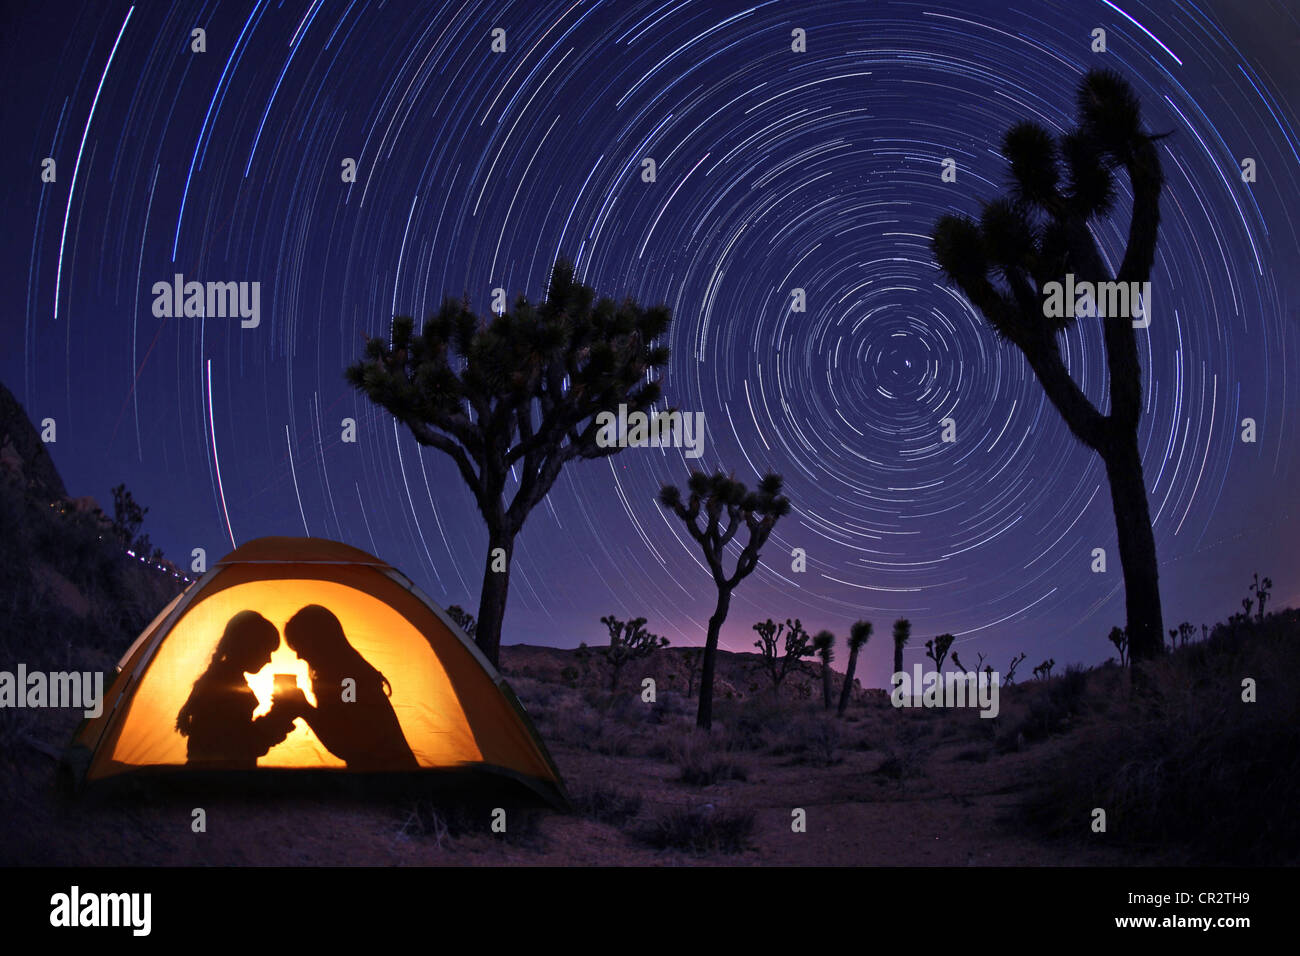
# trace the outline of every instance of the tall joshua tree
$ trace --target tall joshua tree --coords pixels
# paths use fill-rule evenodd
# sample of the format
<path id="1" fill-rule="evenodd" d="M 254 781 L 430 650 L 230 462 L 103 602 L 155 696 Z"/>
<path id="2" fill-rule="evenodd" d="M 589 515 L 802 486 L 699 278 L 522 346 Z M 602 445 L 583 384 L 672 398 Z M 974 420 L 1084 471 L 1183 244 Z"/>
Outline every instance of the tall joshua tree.
<path id="1" fill-rule="evenodd" d="M 709 622 L 702 667 L 697 724 L 699 728 L 710 730 L 715 662 L 720 630 L 728 612 L 732 593 L 739 583 L 757 567 L 760 551 L 778 520 L 790 511 L 790 503 L 781 493 L 783 481 L 779 474 L 767 473 L 760 481 L 755 491 L 749 491 L 743 483 L 721 473 L 708 474 L 692 470 L 687 483 L 688 496 L 685 500 L 676 486 L 666 484 L 660 489 L 659 502 L 684 522 L 688 532 L 700 545 L 717 590 L 717 603 Z M 748 538 L 740 553 L 733 574 L 727 575 L 723 563 L 724 552 L 742 526 L 746 529 Z"/>
<path id="2" fill-rule="evenodd" d="M 829 711 L 832 705 L 832 675 L 831 664 L 834 658 L 834 650 L 835 636 L 828 630 L 821 630 L 813 637 L 813 647 L 822 664 L 822 669 L 821 673 L 823 686 L 824 708 Z"/>
<path id="3" fill-rule="evenodd" d="M 1141 367 L 1131 314 L 1125 309 L 1104 309 L 1103 336 L 1109 371 L 1109 415 L 1095 408 L 1067 371 L 1057 338 L 1075 319 L 1048 318 L 1043 287 L 1072 273 L 1076 282 L 1142 283 L 1149 281 L 1157 240 L 1162 173 L 1154 136 L 1142 131 L 1139 101 L 1127 81 L 1112 71 L 1093 70 L 1084 77 L 1077 94 L 1078 126 L 1056 141 L 1044 127 L 1028 121 L 1015 124 L 1004 137 L 1002 150 L 1012 166 L 1011 196 L 986 204 L 978 223 L 961 216 L 944 216 L 937 224 L 931 247 L 941 268 L 979 310 L 996 333 L 1020 349 L 1046 393 L 1075 437 L 1102 457 L 1109 482 L 1124 578 L 1130 658 L 1135 663 L 1157 657 L 1164 649 L 1157 560 L 1137 435 L 1142 399 Z M 1116 197 L 1116 172 L 1123 169 L 1134 194 L 1126 250 L 1112 280 L 1088 222 L 1112 211 Z"/>
<path id="4" fill-rule="evenodd" d="M 911 634 L 911 622 L 907 619 L 901 618 L 894 621 L 892 633 L 894 648 L 894 656 L 893 673 L 900 673 L 903 669 L 903 650 L 909 641 Z"/>
<path id="5" fill-rule="evenodd" d="M 530 512 L 545 496 L 568 461 L 612 455 L 621 448 L 598 440 L 597 414 L 626 404 L 628 412 L 647 411 L 660 395 L 660 384 L 650 373 L 667 364 L 669 349 L 655 344 L 671 323 L 671 312 L 664 306 L 643 308 L 630 298 L 618 304 L 606 297 L 596 301 L 593 290 L 574 279 L 572 265 L 560 258 L 554 267 L 546 301 L 536 305 L 519 295 L 513 311 L 480 320 L 464 301 L 447 300 L 416 336 L 412 317 L 395 317 L 389 342 L 367 337 L 363 359 L 346 370 L 347 381 L 409 428 L 416 441 L 449 455 L 471 492 L 489 531 L 475 641 L 488 659 L 497 664 L 514 541 Z"/>
<path id="6" fill-rule="evenodd" d="M 848 641 L 848 645 L 850 653 L 838 705 L 838 715 L 843 716 L 846 712 L 859 654 L 868 641 L 872 633 L 873 626 L 870 621 L 860 620 L 852 624 Z"/>

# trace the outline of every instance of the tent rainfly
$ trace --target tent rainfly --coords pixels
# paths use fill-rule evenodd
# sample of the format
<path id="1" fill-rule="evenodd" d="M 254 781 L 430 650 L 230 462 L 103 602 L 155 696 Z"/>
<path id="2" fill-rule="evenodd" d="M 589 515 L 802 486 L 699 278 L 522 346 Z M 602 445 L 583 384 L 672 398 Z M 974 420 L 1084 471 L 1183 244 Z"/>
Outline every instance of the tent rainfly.
<path id="1" fill-rule="evenodd" d="M 360 780 L 428 778 L 510 790 L 513 780 L 554 806 L 568 806 L 561 777 L 530 719 L 504 679 L 446 613 L 389 564 L 346 544 L 315 538 L 266 537 L 238 546 L 162 610 L 122 657 L 99 716 L 82 722 L 63 761 L 75 785 L 90 785 L 113 778 L 242 776 L 259 780 L 306 778 L 323 773 Z"/>

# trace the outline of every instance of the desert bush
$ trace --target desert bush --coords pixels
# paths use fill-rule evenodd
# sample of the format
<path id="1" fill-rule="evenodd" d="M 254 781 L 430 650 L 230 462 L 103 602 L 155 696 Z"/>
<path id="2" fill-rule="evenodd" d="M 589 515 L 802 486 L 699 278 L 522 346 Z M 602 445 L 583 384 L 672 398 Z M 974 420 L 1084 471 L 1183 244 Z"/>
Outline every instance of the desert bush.
<path id="1" fill-rule="evenodd" d="M 761 751 L 769 747 L 773 739 L 788 724 L 790 717 L 789 709 L 767 694 L 744 702 L 722 702 L 717 709 L 717 713 L 722 732 L 719 736 L 725 750 L 751 752 Z"/>
<path id="2" fill-rule="evenodd" d="M 1032 686 L 1024 716 L 1000 729 L 999 747 L 1004 751 L 1016 748 L 1021 737 L 1028 742 L 1041 741 L 1052 734 L 1068 730 L 1076 717 L 1087 708 L 1086 695 L 1088 683 L 1088 671 L 1076 665 L 1070 665 L 1059 678 L 1044 679 L 1042 688 Z"/>
<path id="3" fill-rule="evenodd" d="M 614 788 L 601 785 L 597 785 L 579 792 L 572 797 L 572 803 L 578 813 L 594 821 L 620 827 L 636 816 L 641 811 L 642 799 L 639 795 L 622 793 Z"/>
<path id="4" fill-rule="evenodd" d="M 734 809 L 710 806 L 699 808 L 674 808 L 650 820 L 635 835 L 644 842 L 659 849 L 680 849 L 699 855 L 717 853 L 740 853 L 746 849 L 755 824 L 754 811 L 747 809 Z"/>
<path id="5" fill-rule="evenodd" d="M 768 751 L 775 756 L 792 756 L 792 763 L 800 763 L 827 766 L 840 762 L 842 758 L 837 757 L 837 749 L 841 740 L 840 728 L 835 722 L 820 716 L 805 715 L 787 722 L 777 740 Z"/>
<path id="6" fill-rule="evenodd" d="M 708 734 L 693 731 L 678 738 L 673 753 L 673 759 L 680 769 L 680 782 L 695 786 L 708 786 L 718 782 L 733 780 L 743 781 L 747 779 L 747 769 L 726 753 L 718 750 Z"/>
<path id="7" fill-rule="evenodd" d="M 1300 614 L 1289 610 L 1258 621 L 1215 629 L 1218 635 L 1149 665 L 1150 687 L 1116 704 L 1113 717 L 1083 734 L 1056 759 L 1042 765 L 1040 781 L 1022 807 L 1023 819 L 1043 834 L 1083 840 L 1096 838 L 1086 825 L 1094 806 L 1107 810 L 1107 842 L 1161 853 L 1163 863 L 1280 865 L 1300 863 L 1300 820 L 1294 812 L 1294 795 L 1300 787 L 1300 697 L 1294 690 L 1300 671 Z M 1258 683 L 1255 703 L 1243 702 L 1242 680 L 1248 676 Z"/>

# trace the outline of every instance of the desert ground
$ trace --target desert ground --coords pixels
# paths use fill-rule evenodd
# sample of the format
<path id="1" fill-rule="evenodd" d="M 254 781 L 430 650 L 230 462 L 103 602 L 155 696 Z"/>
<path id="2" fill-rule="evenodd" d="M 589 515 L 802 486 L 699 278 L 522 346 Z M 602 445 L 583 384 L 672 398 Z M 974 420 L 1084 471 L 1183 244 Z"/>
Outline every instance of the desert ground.
<path id="1" fill-rule="evenodd" d="M 1172 722 L 1188 735 L 1198 732 L 1176 708 L 1197 665 L 1187 649 L 1164 663 L 1160 714 L 1132 690 L 1127 672 L 1112 665 L 1004 687 L 997 719 L 979 718 L 978 711 L 895 709 L 883 692 L 857 689 L 843 719 L 822 708 L 817 664 L 787 679 L 780 697 L 774 695 L 756 655 L 723 654 L 712 733 L 697 732 L 682 652 L 669 648 L 628 667 L 617 692 L 610 692 L 602 659 L 580 663 L 574 651 L 509 645 L 503 649 L 503 670 L 530 712 L 561 772 L 575 809 L 570 813 L 510 807 L 504 833 L 491 832 L 489 804 L 454 804 L 419 797 L 243 796 L 218 792 L 182 798 L 142 791 L 103 799 L 69 798 L 56 788 L 56 755 L 76 727 L 77 715 L 64 711 L 10 711 L 0 758 L 0 816 L 5 820 L 0 864 L 113 865 L 696 865 L 1077 866 L 1196 862 L 1217 851 L 1185 836 L 1153 839 L 1145 816 L 1141 834 L 1126 833 L 1126 805 L 1175 782 L 1152 780 L 1139 752 L 1109 743 L 1140 720 L 1149 735 Z M 1093 833 L 1088 813 L 1093 802 L 1113 807 L 1109 833 Z M 1097 792 L 1064 799 L 1051 788 L 1091 780 Z M 206 833 L 191 832 L 191 811 L 198 804 L 207 812 Z M 641 678 L 656 677 L 656 701 L 642 700 Z M 73 652 L 79 666 L 112 666 L 102 653 L 95 661 Z M 1195 743 L 1172 741 L 1169 760 Z M 804 811 L 806 828 L 796 833 L 796 810 Z"/>

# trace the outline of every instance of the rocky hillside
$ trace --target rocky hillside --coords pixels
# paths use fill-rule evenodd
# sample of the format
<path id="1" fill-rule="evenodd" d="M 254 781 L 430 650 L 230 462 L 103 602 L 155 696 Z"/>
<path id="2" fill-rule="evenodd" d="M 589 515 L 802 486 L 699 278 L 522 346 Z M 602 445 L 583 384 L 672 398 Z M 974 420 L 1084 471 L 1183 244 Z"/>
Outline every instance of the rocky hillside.
<path id="1" fill-rule="evenodd" d="M 22 662 L 31 667 L 66 668 L 69 654 L 101 651 L 115 658 L 185 583 L 171 570 L 165 571 L 127 555 L 112 523 L 90 496 L 71 499 L 35 427 L 11 392 L 0 384 L 0 660 L 7 665 Z"/>

